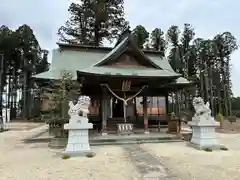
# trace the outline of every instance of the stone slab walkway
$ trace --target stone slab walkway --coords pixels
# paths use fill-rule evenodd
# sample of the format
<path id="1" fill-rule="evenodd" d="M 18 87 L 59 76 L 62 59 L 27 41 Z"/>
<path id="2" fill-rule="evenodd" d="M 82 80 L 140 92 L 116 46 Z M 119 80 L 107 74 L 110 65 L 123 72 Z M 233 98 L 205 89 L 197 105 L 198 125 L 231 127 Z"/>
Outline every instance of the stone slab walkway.
<path id="1" fill-rule="evenodd" d="M 127 145 L 123 147 L 128 153 L 131 161 L 137 168 L 141 174 L 143 180 L 180 180 L 180 179 L 173 175 L 167 168 L 159 158 L 155 157 L 137 145 Z"/>

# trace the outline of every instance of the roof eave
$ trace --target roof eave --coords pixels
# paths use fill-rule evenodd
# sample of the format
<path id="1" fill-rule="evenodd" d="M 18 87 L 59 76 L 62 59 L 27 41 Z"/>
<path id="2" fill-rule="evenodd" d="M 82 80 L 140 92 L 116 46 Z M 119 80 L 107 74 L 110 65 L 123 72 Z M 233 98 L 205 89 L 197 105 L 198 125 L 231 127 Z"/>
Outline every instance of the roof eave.
<path id="1" fill-rule="evenodd" d="M 99 76 L 106 76 L 110 77 L 108 76 L 114 77 L 127 78 L 131 77 L 132 78 L 156 78 L 163 79 L 161 78 L 168 79 L 175 79 L 179 77 L 179 75 L 163 76 L 151 76 L 135 75 L 131 75 L 115 74 L 107 73 L 103 74 L 99 73 L 85 72 L 81 71 L 77 71 L 78 74 L 80 75 L 84 75 Z"/>

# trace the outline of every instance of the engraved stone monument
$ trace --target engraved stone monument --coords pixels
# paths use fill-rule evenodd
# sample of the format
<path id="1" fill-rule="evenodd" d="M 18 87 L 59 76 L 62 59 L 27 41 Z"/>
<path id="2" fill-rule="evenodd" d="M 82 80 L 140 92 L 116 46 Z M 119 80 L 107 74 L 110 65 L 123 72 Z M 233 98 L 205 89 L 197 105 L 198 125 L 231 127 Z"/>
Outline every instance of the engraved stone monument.
<path id="1" fill-rule="evenodd" d="M 199 149 L 206 148 L 220 148 L 220 147 L 217 142 L 216 137 L 215 128 L 220 125 L 220 123 L 215 121 L 215 120 L 211 115 L 211 109 L 209 108 L 209 104 L 207 101 L 206 105 L 201 97 L 195 97 L 193 100 L 193 104 L 195 111 L 195 113 L 192 119 L 193 120 L 188 123 L 192 128 L 192 133 L 191 144 L 195 146 L 195 147 Z"/>
<path id="2" fill-rule="evenodd" d="M 70 117 L 69 123 L 68 123 L 64 125 L 64 129 L 65 129 L 69 130 L 67 147 L 66 148 L 64 153 L 66 154 L 73 155 L 80 155 L 85 154 L 85 153 L 90 151 L 89 138 L 89 134 L 88 130 L 93 128 L 93 124 L 88 122 L 87 113 L 88 115 L 89 110 L 88 110 L 90 102 L 90 98 L 86 96 L 80 96 L 76 104 L 74 105 L 73 101 L 70 101 L 69 104 L 70 109 L 69 109 L 68 113 Z"/>

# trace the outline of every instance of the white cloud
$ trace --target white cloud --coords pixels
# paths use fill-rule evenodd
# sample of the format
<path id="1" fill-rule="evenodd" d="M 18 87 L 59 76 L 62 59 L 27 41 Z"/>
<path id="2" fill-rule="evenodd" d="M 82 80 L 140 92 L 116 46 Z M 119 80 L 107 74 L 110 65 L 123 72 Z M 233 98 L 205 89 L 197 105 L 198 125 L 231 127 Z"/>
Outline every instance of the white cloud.
<path id="1" fill-rule="evenodd" d="M 240 2 L 236 0 L 207 0 L 177 0 L 125 0 L 125 7 L 126 17 L 130 22 L 133 27 L 139 24 L 143 25 L 150 31 L 156 27 L 161 28 L 165 31 L 172 25 L 177 25 L 182 27 L 184 23 L 188 23 L 192 24 L 196 31 L 196 35 L 206 38 L 211 37 L 220 32 L 226 31 L 230 31 L 238 38 L 240 38 L 240 16 L 238 12 L 239 10 Z M 42 0 L 37 1 L 29 0 L 10 0 L 6 1 L 0 0 L 1 5 L 0 8 L 0 22 L 13 28 L 26 23 L 32 27 L 42 47 L 49 49 L 56 47 L 56 41 L 58 41 L 57 32 L 58 28 L 67 20 L 68 16 L 67 10 L 70 3 L 75 2 L 80 0 L 50 0 L 52 1 Z M 238 83 L 238 77 L 240 77 L 240 64 L 237 62 L 240 57 L 240 51 L 238 51 L 233 54 L 232 58 L 233 68 L 232 72 L 233 90 L 234 94 L 240 96 L 240 83 Z"/>

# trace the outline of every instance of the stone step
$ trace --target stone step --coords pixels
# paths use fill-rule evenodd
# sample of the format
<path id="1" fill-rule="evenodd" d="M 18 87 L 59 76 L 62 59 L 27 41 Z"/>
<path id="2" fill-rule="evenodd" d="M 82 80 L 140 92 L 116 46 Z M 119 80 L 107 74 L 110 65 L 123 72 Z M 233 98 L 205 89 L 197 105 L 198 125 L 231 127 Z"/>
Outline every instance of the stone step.
<path id="1" fill-rule="evenodd" d="M 117 145 L 134 144 L 153 143 L 164 143 L 179 142 L 183 142 L 183 141 L 180 137 L 176 136 L 172 136 L 154 137 L 139 137 L 133 136 L 129 135 L 131 136 L 117 136 L 114 138 L 110 138 L 94 139 L 90 139 L 90 144 L 91 146 L 110 145 Z M 49 142 L 49 147 L 52 148 L 63 148 L 66 146 L 67 142 L 67 138 L 52 138 Z"/>
<path id="2" fill-rule="evenodd" d="M 183 142 L 183 140 L 179 139 L 152 139 L 140 140 L 134 139 L 136 140 L 131 139 L 119 140 L 110 139 L 106 140 L 100 140 L 90 141 L 90 146 L 94 146 L 111 145 L 119 145 L 136 144 L 153 143 L 170 143 L 179 142 Z M 49 148 L 55 149 L 64 148 L 65 148 L 67 143 L 67 139 L 60 139 L 62 140 L 56 139 L 52 139 L 49 143 Z"/>
<path id="3" fill-rule="evenodd" d="M 133 141 L 135 140 L 129 141 L 131 140 L 127 141 L 123 141 L 111 142 L 91 142 L 90 145 L 93 146 L 109 145 L 120 145 L 133 144 L 137 144 L 152 143 L 167 143 L 180 142 L 184 142 L 181 140 L 177 140 L 178 139 L 174 140 L 149 140 L 135 141 L 137 140 Z"/>

